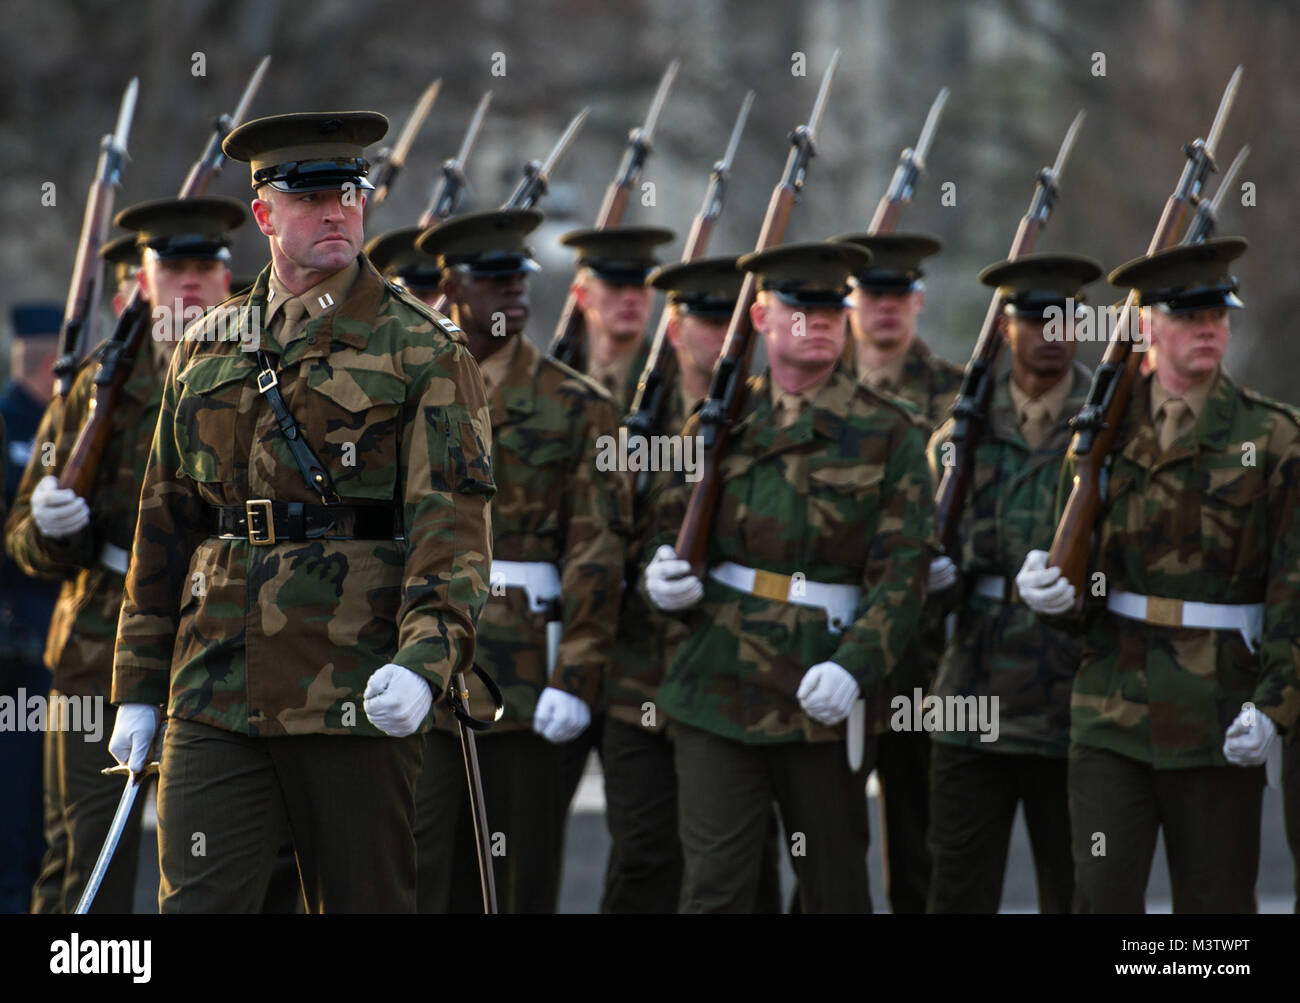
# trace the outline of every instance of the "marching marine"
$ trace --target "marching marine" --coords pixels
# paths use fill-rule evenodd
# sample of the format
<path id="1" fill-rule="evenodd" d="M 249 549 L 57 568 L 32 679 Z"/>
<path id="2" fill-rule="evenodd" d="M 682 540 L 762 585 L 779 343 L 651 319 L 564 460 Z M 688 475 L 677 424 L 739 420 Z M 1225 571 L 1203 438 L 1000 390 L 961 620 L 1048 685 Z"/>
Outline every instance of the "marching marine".
<path id="1" fill-rule="evenodd" d="M 110 747 L 119 760 L 139 769 L 153 741 L 160 706 L 168 713 L 158 797 L 161 912 L 252 911 L 259 907 L 282 833 L 290 831 L 309 911 L 409 912 L 415 909 L 414 790 L 434 703 L 454 674 L 471 667 L 476 621 L 487 595 L 491 543 L 487 508 L 494 491 L 486 397 L 477 369 L 456 325 L 382 278 L 361 252 L 367 166 L 362 149 L 384 136 L 388 121 L 372 111 L 278 115 L 245 123 L 225 137 L 225 155 L 250 164 L 256 224 L 269 239 L 272 260 L 248 292 L 232 298 L 190 329 L 172 359 L 145 477 L 114 661 L 113 698 L 120 710 Z M 193 833 L 204 833 L 206 855 L 191 854 Z M 214 337 L 222 328 L 238 331 L 239 339 Z"/>

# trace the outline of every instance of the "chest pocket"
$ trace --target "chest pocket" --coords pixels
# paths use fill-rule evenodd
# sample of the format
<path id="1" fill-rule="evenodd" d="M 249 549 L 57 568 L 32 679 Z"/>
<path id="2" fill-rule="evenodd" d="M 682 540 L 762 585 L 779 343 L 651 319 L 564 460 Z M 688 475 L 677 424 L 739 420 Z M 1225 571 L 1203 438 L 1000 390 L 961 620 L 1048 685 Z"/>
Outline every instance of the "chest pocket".
<path id="1" fill-rule="evenodd" d="M 1258 531 L 1267 525 L 1267 484 L 1262 468 L 1235 464 L 1209 471 L 1207 487 L 1201 498 L 1200 528 L 1203 557 L 1206 571 L 1215 575 L 1230 575 L 1239 570 L 1257 577 L 1258 569 L 1268 567 L 1267 534 Z"/>
<path id="2" fill-rule="evenodd" d="M 235 479 L 236 436 L 241 399 L 246 389 L 251 391 L 254 367 L 247 357 L 232 355 L 202 357 L 192 360 L 177 377 L 181 387 L 176 407 L 174 430 L 180 461 L 180 472 L 198 483 L 228 483 Z"/>
<path id="3" fill-rule="evenodd" d="M 861 569 L 866 563 L 869 549 L 878 529 L 884 469 L 882 465 L 857 461 L 852 463 L 819 465 L 809 469 L 807 521 L 811 545 L 820 562 Z"/>
<path id="4" fill-rule="evenodd" d="M 287 402 L 308 443 L 328 471 L 341 498 L 391 500 L 394 496 L 398 470 L 401 412 L 407 385 L 395 375 L 372 370 L 320 363 L 307 374 L 308 394 Z"/>
<path id="5" fill-rule="evenodd" d="M 497 491 L 492 504 L 494 535 L 510 532 L 522 532 L 544 537 L 558 534 L 565 493 L 576 469 L 575 445 L 566 438 L 541 434 L 516 423 L 503 425 L 493 431 L 492 462 Z M 616 476 L 612 472 L 599 476 Z"/>

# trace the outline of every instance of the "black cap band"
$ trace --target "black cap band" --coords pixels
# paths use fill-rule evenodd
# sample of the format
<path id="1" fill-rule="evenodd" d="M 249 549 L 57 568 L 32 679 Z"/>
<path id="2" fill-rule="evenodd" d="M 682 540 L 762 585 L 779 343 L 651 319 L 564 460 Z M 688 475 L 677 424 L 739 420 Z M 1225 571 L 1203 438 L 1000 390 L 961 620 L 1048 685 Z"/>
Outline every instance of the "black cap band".
<path id="1" fill-rule="evenodd" d="M 348 183 L 364 189 L 373 189 L 373 185 L 367 180 L 369 164 L 363 157 L 338 160 L 298 161 L 276 165 L 255 171 L 252 176 L 254 190 L 266 183 L 277 190 L 287 192 L 301 192 L 339 188 Z"/>

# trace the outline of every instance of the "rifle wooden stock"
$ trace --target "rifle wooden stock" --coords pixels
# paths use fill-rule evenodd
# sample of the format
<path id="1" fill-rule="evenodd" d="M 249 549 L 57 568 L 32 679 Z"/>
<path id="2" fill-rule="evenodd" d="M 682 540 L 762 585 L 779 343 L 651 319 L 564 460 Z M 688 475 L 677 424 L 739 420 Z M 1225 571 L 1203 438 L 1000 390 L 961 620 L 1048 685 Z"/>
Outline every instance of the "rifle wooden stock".
<path id="1" fill-rule="evenodd" d="M 750 313 L 757 296 L 757 276 L 751 271 L 745 275 L 715 372 L 709 398 L 700 411 L 704 446 L 701 478 L 693 489 L 674 549 L 679 558 L 689 562 L 694 575 L 702 579 L 706 573 L 709 539 L 721 491 L 720 463 L 728 442 L 730 429 L 739 418 L 747 397 L 747 381 L 756 340 Z M 773 192 L 755 251 L 767 250 L 781 243 L 797 197 L 797 189 L 783 178 Z"/>
<path id="2" fill-rule="evenodd" d="M 1120 318 L 1097 370 L 1084 407 L 1070 425 L 1076 430 L 1068 454 L 1076 469 L 1071 491 L 1061 515 L 1049 553 L 1048 566 L 1058 567 L 1075 588 L 1075 610 L 1082 608 L 1091 550 L 1092 532 L 1102 509 L 1101 474 L 1126 414 L 1140 359 L 1133 351 L 1134 336 L 1130 329 L 1139 299 L 1135 290 L 1129 292 Z M 1149 255 L 1177 244 L 1207 171 L 1208 156 L 1199 142 L 1188 147 L 1189 162 L 1177 187 L 1167 201 L 1146 253 Z"/>
<path id="3" fill-rule="evenodd" d="M 880 199 L 867 231 L 872 234 L 889 234 L 895 229 L 906 203 L 886 195 Z"/>
<path id="4" fill-rule="evenodd" d="M 90 499 L 99 463 L 112 431 L 111 418 L 149 325 L 150 309 L 137 287 L 120 317 L 113 337 L 104 349 L 104 357 L 97 372 L 87 415 L 81 426 L 69 457 L 59 473 L 58 484 L 60 488 L 70 488 L 83 498 Z"/>

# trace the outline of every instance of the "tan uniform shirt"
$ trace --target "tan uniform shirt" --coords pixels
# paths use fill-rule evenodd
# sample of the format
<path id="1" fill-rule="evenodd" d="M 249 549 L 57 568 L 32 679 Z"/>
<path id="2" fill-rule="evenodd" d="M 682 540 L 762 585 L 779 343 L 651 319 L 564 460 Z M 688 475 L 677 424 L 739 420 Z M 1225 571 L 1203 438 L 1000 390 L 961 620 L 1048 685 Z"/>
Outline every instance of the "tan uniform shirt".
<path id="1" fill-rule="evenodd" d="M 1018 386 L 1013 378 L 1008 382 L 1011 399 L 1021 434 L 1030 450 L 1037 450 L 1056 426 L 1071 390 L 1072 374 L 1068 369 L 1062 379 L 1043 394 L 1032 398 Z"/>
<path id="2" fill-rule="evenodd" d="M 1182 435 L 1194 428 L 1209 396 L 1218 379 L 1219 369 L 1210 378 L 1192 386 L 1180 397 L 1173 396 L 1161 383 L 1157 374 L 1151 381 L 1150 412 L 1157 434 L 1159 447 L 1163 453 Z"/>

